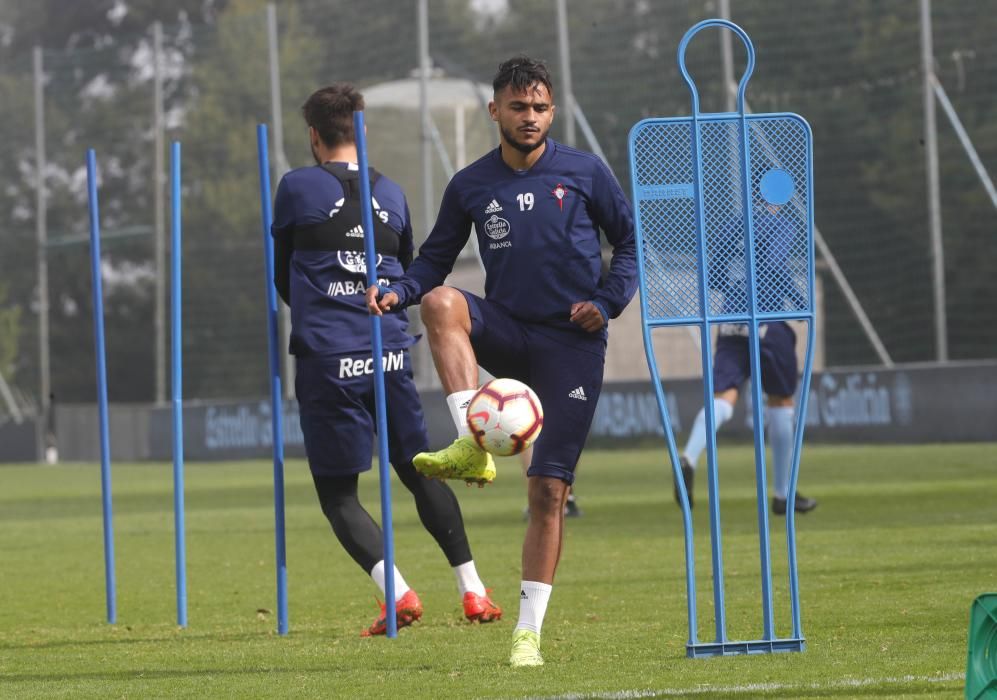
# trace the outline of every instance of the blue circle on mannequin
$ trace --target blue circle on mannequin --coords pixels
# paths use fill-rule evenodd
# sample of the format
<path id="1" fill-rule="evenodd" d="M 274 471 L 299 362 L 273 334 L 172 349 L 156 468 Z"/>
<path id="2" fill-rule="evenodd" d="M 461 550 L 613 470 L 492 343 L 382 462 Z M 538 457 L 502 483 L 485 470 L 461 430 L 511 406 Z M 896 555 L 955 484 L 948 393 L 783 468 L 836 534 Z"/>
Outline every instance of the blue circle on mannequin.
<path id="1" fill-rule="evenodd" d="M 775 205 L 783 205 L 791 199 L 795 191 L 795 185 L 792 177 L 787 171 L 780 169 L 773 169 L 766 173 L 763 177 L 760 183 L 760 188 L 761 194 L 767 203 Z"/>

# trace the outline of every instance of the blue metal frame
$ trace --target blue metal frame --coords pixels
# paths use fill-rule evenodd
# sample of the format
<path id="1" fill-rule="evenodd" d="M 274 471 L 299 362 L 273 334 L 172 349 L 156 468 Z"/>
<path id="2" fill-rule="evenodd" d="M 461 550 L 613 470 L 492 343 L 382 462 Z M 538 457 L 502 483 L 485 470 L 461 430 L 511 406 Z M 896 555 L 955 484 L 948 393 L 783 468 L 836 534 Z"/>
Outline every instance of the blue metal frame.
<path id="1" fill-rule="evenodd" d="M 96 158 L 94 149 L 88 149 L 86 155 L 90 232 L 90 244 L 96 368 L 99 420 L 99 435 L 101 462 L 101 479 L 106 606 L 108 623 L 114 624 L 116 620 L 116 593 L 114 551 L 112 490 L 111 482 L 105 345 L 101 263 L 99 207 L 97 192 Z"/>
<path id="2" fill-rule="evenodd" d="M 257 126 L 258 165 L 265 275 L 265 290 L 268 342 L 274 491 L 275 551 L 278 633 L 283 635 L 288 633 L 288 613 L 285 514 L 284 475 L 284 445 L 282 387 L 278 333 L 278 314 L 277 297 L 274 282 L 274 260 L 273 241 L 271 236 L 272 212 L 268 151 L 268 130 L 264 123 Z"/>
<path id="3" fill-rule="evenodd" d="M 397 637 L 397 628 L 394 581 L 394 554 L 388 443 L 382 343 L 380 317 L 371 314 L 370 319 L 375 390 L 376 425 L 379 453 L 379 470 L 384 558 L 387 637 L 392 638 Z M 377 285 L 377 258 L 375 244 L 371 192 L 369 177 L 364 116 L 363 111 L 355 111 L 354 116 L 354 128 L 359 170 L 362 222 L 364 233 L 366 271 L 368 287 Z"/>
<path id="4" fill-rule="evenodd" d="M 182 287 L 181 272 L 182 268 L 181 169 L 181 142 L 173 142 L 171 146 L 170 175 L 171 207 L 171 346 L 174 504 L 177 624 L 181 627 L 187 627 L 187 602 L 184 479 L 182 392 Z"/>
<path id="5" fill-rule="evenodd" d="M 815 333 L 813 308 L 814 278 L 812 163 L 812 139 L 809 125 L 796 114 L 745 115 L 744 94 L 755 63 L 754 49 L 746 32 L 727 20 L 713 19 L 697 23 L 685 34 L 678 48 L 678 65 L 691 94 L 692 117 L 642 120 L 630 131 L 629 144 L 635 216 L 644 346 L 664 430 L 673 474 L 680 493 L 685 541 L 689 636 L 686 654 L 691 657 L 797 651 L 805 649 L 800 620 L 795 534 L 794 502 L 811 374 Z M 752 398 L 762 597 L 762 640 L 734 641 L 727 639 L 713 395 L 711 324 L 721 321 L 748 324 L 752 387 Z M 806 177 L 806 211 L 797 212 L 806 216 L 808 310 L 759 312 L 756 296 L 755 245 L 751 203 L 751 124 L 764 120 L 786 120 L 802 128 L 807 140 Z M 650 318 L 645 272 L 647 266 L 640 201 L 653 198 L 639 185 L 634 143 L 643 129 L 659 125 L 688 125 L 691 135 L 692 184 L 696 218 L 699 315 L 678 314 L 665 318 Z M 808 328 L 807 345 L 798 409 L 786 521 L 793 632 L 790 638 L 776 638 L 772 611 L 771 568 L 761 381 L 759 354 L 759 324 L 776 320 L 806 320 Z M 700 328 L 707 441 L 707 470 L 715 616 L 715 641 L 699 642 L 697 628 L 693 533 L 691 512 L 651 338 L 653 328 L 696 324 Z M 749 308 L 746 314 L 710 314 L 702 151 L 702 126 L 716 122 L 734 123 L 738 125 L 744 243 L 749 254 L 745 256 Z M 714 26 L 728 29 L 739 36 L 747 49 L 747 67 L 738 85 L 736 113 L 700 114 L 698 92 L 685 64 L 685 53 L 690 40 L 701 30 Z M 777 154 L 763 142 L 761 155 L 778 167 Z"/>

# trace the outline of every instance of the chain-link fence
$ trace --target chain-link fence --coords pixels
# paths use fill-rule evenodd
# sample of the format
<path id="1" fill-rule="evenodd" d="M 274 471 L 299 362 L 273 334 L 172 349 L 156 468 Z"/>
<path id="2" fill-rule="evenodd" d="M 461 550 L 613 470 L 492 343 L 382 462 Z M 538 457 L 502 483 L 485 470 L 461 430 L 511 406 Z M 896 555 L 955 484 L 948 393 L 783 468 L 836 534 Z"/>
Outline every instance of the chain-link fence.
<path id="1" fill-rule="evenodd" d="M 162 277 L 167 247 L 166 156 L 170 140 L 183 142 L 184 392 L 188 398 L 256 397 L 267 394 L 262 254 L 254 136 L 254 124 L 275 121 L 272 100 L 277 93 L 283 128 L 273 141 L 276 168 L 309 165 L 310 156 L 299 106 L 314 88 L 336 80 L 352 80 L 367 93 L 371 162 L 401 184 L 408 192 L 417 239 L 424 237 L 450 173 L 494 146 L 497 137 L 486 111 L 492 74 L 500 61 L 520 51 L 548 61 L 554 74 L 558 111 L 553 136 L 602 153 L 628 192 L 627 131 L 641 117 L 689 114 L 689 93 L 678 73 L 674 52 L 682 35 L 695 21 L 720 14 L 725 6 L 711 1 L 567 0 L 565 33 L 559 35 L 557 0 L 428 0 L 429 107 L 425 140 L 419 96 L 419 2 L 298 0 L 269 9 L 262 1 L 231 0 L 207 24 L 187 21 L 109 40 L 97 48 L 41 51 L 41 74 L 29 52 L 8 57 L 0 74 L 3 227 L 0 233 L 0 373 L 20 404 L 39 404 L 43 363 L 40 342 L 47 326 L 51 393 L 60 401 L 93 401 L 94 385 L 84 152 L 93 146 L 99 158 L 110 399 L 117 401 L 155 401 L 167 397 L 168 289 Z M 815 134 L 815 209 L 818 228 L 836 264 L 822 264 L 825 363 L 832 365 L 935 361 L 939 356 L 926 169 L 921 25 L 917 2 L 731 1 L 730 16 L 751 35 L 759 58 L 746 97 L 755 112 L 794 111 L 808 118 Z M 938 98 L 937 128 L 948 357 L 953 360 L 997 357 L 997 210 Z M 936 78 L 984 167 L 997 163 L 997 16 L 982 1 L 935 4 L 932 14 Z M 706 111 L 725 111 L 728 97 L 719 33 L 704 32 L 691 45 L 687 58 Z M 38 135 L 44 147 L 44 202 L 37 201 Z M 564 54 L 569 56 L 575 109 L 564 94 Z M 744 51 L 733 41 L 733 80 L 743 71 Z M 42 115 L 31 100 L 40 79 Z M 47 267 L 48 283 L 41 289 L 39 260 Z M 268 30 L 276 18 L 276 45 Z"/>

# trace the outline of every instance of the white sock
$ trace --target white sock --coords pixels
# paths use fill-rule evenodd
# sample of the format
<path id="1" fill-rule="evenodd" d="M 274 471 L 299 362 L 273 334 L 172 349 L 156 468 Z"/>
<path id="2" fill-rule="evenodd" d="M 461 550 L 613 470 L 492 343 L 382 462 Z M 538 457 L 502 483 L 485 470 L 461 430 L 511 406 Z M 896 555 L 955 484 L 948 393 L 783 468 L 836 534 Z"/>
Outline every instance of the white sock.
<path id="1" fill-rule="evenodd" d="M 790 406 L 766 407 L 766 425 L 772 450 L 774 485 L 774 492 L 776 497 L 783 499 L 787 497 L 794 444 L 794 407 Z"/>
<path id="2" fill-rule="evenodd" d="M 386 595 L 385 565 L 382 559 L 373 568 L 369 574 L 381 590 L 382 594 Z M 396 566 L 394 572 L 395 601 L 400 600 L 410 589 Z"/>
<path id="3" fill-rule="evenodd" d="M 479 577 L 473 560 L 463 564 L 453 567 L 456 578 L 459 591 L 461 596 L 468 592 L 472 592 L 483 597 L 486 593 L 485 586 Z"/>
<path id="4" fill-rule="evenodd" d="M 696 417 L 684 451 L 684 455 L 692 467 L 696 467 L 698 460 L 706 445 L 705 409 L 701 409 Z M 715 427 L 717 430 L 730 419 L 733 413 L 733 406 L 723 399 L 713 398 Z"/>
<path id="5" fill-rule="evenodd" d="M 552 586 L 544 583 L 523 580 L 521 584 L 520 610 L 518 622 L 515 629 L 524 629 L 533 631 L 540 634 L 549 599 L 551 594 Z"/>
<path id="6" fill-rule="evenodd" d="M 471 399 L 475 394 L 477 390 L 467 390 L 455 392 L 447 396 L 446 401 L 455 425 L 457 429 L 458 437 L 462 437 L 470 434 L 470 430 L 467 424 L 466 418 L 468 405 Z"/>

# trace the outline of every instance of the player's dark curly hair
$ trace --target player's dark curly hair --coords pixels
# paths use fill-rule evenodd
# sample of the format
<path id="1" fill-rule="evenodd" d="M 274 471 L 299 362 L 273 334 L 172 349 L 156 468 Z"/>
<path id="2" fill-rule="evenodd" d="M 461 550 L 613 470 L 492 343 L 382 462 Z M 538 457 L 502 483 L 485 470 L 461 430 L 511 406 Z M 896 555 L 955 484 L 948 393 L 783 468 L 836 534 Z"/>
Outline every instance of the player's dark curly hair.
<path id="1" fill-rule="evenodd" d="M 523 92 L 538 84 L 545 86 L 552 97 L 553 95 L 553 87 L 547 65 L 541 60 L 536 60 L 522 54 L 507 60 L 500 65 L 493 81 L 493 90 L 497 93 L 510 84 L 516 92 Z"/>
<path id="2" fill-rule="evenodd" d="M 302 114 L 307 124 L 315 129 L 324 144 L 329 147 L 336 147 L 343 144 L 354 143 L 355 137 L 353 126 L 353 112 L 365 109 L 363 95 L 352 84 L 345 82 L 339 82 L 315 91 L 302 106 Z"/>

